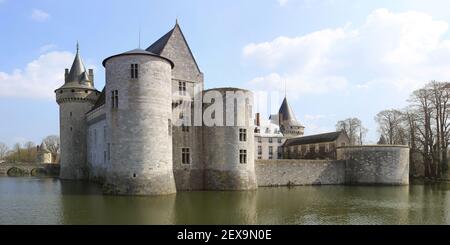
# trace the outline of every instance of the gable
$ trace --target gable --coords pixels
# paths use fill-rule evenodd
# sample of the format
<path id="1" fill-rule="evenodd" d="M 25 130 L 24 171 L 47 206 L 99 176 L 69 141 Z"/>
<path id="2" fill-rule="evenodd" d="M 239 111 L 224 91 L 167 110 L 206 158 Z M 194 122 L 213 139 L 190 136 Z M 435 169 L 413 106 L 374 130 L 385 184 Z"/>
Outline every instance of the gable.
<path id="1" fill-rule="evenodd" d="M 161 52 L 157 54 L 172 60 L 174 62 L 175 66 L 173 70 L 173 74 L 174 78 L 184 80 L 200 82 L 199 78 L 202 76 L 201 72 L 190 48 L 178 24 L 172 30 L 161 38 L 156 42 L 150 46 L 148 50 L 151 52 L 153 51 L 157 52 Z"/>

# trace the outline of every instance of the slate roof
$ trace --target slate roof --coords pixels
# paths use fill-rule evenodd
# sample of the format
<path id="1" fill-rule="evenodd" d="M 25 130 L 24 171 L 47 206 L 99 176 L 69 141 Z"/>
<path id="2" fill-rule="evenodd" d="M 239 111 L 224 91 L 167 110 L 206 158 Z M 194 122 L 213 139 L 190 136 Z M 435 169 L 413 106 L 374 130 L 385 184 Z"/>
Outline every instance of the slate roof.
<path id="1" fill-rule="evenodd" d="M 174 32 L 178 29 L 184 41 L 193 60 L 196 66 L 198 71 L 201 72 L 201 71 L 194 56 L 180 27 L 177 21 L 174 27 L 167 33 L 147 48 L 146 51 L 148 51 L 158 55 L 161 55 L 164 49 L 168 43 L 172 36 Z"/>
<path id="2" fill-rule="evenodd" d="M 146 49 L 146 51 L 156 54 L 161 55 L 162 52 L 167 43 L 172 35 L 173 31 L 174 33 L 175 28 L 174 28 L 171 30 L 159 39 Z"/>
<path id="3" fill-rule="evenodd" d="M 284 99 L 279 111 L 279 114 L 283 116 L 283 120 L 285 121 L 289 121 L 291 120 L 296 121 L 296 119 L 292 109 L 291 108 L 288 103 L 287 98 Z"/>
<path id="4" fill-rule="evenodd" d="M 65 79 L 65 82 L 63 86 L 58 89 L 62 89 L 79 88 L 86 89 L 94 89 L 92 81 L 91 82 L 87 71 L 82 60 L 79 50 L 79 46 L 77 43 L 77 52 L 70 70 L 69 73 Z"/>
<path id="5" fill-rule="evenodd" d="M 106 100 L 104 99 L 106 99 L 105 92 L 106 94 L 105 89 L 104 87 L 102 91 L 100 94 L 100 95 L 92 109 L 89 111 L 92 111 L 100 107 L 105 104 Z"/>
<path id="6" fill-rule="evenodd" d="M 110 59 L 115 57 L 129 55 L 147 55 L 161 58 L 166 60 L 171 64 L 172 68 L 174 67 L 174 63 L 169 59 L 161 56 L 158 54 L 153 53 L 146 50 L 140 49 L 135 49 L 126 52 L 111 56 L 105 59 L 102 64 L 105 66 L 106 62 Z"/>
<path id="7" fill-rule="evenodd" d="M 315 135 L 300 137 L 298 138 L 288 139 L 283 146 L 286 147 L 301 145 L 308 144 L 315 144 L 319 143 L 332 142 L 338 139 L 340 135 L 345 134 L 342 132 L 330 132 L 332 133 L 328 133 Z"/>

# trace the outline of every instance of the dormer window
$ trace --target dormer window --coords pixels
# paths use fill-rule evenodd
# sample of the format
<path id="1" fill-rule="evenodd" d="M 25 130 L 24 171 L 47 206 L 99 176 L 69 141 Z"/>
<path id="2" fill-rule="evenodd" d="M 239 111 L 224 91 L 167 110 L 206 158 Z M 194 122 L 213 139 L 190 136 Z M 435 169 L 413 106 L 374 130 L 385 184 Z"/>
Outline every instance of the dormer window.
<path id="1" fill-rule="evenodd" d="M 138 79 L 138 64 L 131 64 L 131 79 Z"/>

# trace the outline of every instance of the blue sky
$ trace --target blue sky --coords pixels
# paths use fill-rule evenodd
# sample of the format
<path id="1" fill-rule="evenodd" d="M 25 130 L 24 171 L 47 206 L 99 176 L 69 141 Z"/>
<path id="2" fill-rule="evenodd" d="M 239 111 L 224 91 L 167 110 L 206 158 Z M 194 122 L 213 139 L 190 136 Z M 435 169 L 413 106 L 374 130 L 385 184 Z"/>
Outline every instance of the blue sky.
<path id="1" fill-rule="evenodd" d="M 146 47 L 172 28 L 177 17 L 205 77 L 206 87 L 237 86 L 259 91 L 284 91 L 284 81 L 288 87 L 288 97 L 298 118 L 306 127 L 306 134 L 332 131 L 337 121 L 352 116 L 360 117 L 369 130 L 368 141 L 377 141 L 378 135 L 373 116 L 382 109 L 405 107 L 409 92 L 432 79 L 450 80 L 450 34 L 447 27 L 450 22 L 450 0 L 385 0 L 371 1 L 349 0 L 247 0 L 237 1 L 183 0 L 149 1 L 140 0 L 120 1 L 103 0 L 89 1 L 26 0 L 20 1 L 0 0 L 0 141 L 11 145 L 16 142 L 32 141 L 39 142 L 47 135 L 58 134 L 58 109 L 52 91 L 61 84 L 65 68 L 69 68 L 73 58 L 76 40 L 80 42 L 82 55 L 87 67 L 95 69 L 96 86 L 100 91 L 104 84 L 104 71 L 101 61 L 110 55 L 138 47 L 139 25 L 142 30 L 142 46 Z"/>

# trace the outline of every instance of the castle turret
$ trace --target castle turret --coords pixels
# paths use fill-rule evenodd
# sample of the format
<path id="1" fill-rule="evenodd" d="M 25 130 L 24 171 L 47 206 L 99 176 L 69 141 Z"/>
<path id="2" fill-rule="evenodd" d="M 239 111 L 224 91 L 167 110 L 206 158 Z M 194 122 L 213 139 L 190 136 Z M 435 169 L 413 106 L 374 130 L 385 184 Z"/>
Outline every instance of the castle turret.
<path id="1" fill-rule="evenodd" d="M 278 115 L 280 130 L 285 137 L 290 138 L 299 137 L 304 135 L 304 131 L 305 127 L 300 124 L 297 120 L 294 113 L 289 104 L 286 97 L 285 98 L 280 108 Z"/>
<path id="2" fill-rule="evenodd" d="M 171 83 L 173 63 L 168 59 L 144 50 L 138 49 L 107 58 L 103 63 L 106 70 L 106 123 L 109 137 L 107 143 L 107 162 L 108 166 L 104 188 L 105 193 L 123 195 L 154 195 L 171 194 L 176 192 L 173 170 L 172 143 L 172 88 Z"/>
<path id="3" fill-rule="evenodd" d="M 254 147 L 254 131 L 255 127 L 252 121 L 252 113 L 253 95 L 250 91 L 234 88 L 220 88 L 204 91 L 204 97 L 213 103 L 204 103 L 204 118 L 211 117 L 213 122 L 210 126 L 206 120 L 203 130 L 205 181 L 205 189 L 210 190 L 252 190 L 257 189 L 257 184 L 255 172 Z"/>
<path id="4" fill-rule="evenodd" d="M 88 177 L 86 153 L 87 152 L 86 141 L 86 120 L 85 115 L 94 105 L 98 98 L 99 92 L 95 89 L 93 79 L 93 70 L 87 71 L 82 61 L 79 51 L 79 47 L 77 43 L 77 52 L 74 61 L 70 70 L 66 68 L 65 75 L 65 82 L 63 86 L 55 90 L 57 102 L 60 108 L 60 130 L 61 152 L 61 166 L 60 179 L 75 180 L 84 179 Z"/>
<path id="5" fill-rule="evenodd" d="M 41 142 L 43 143 L 39 146 L 37 146 L 37 162 L 40 163 L 52 163 L 52 155 L 50 151 L 49 151 L 45 142 Z"/>

